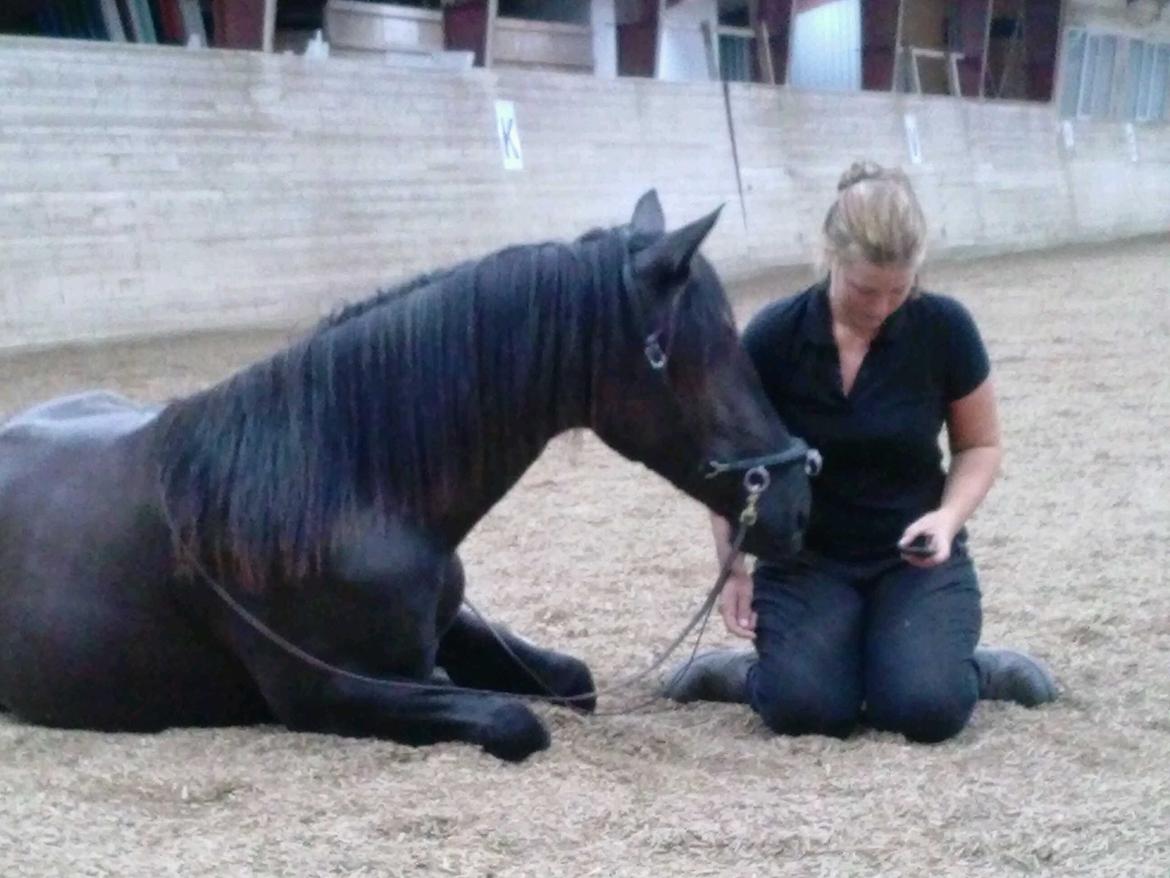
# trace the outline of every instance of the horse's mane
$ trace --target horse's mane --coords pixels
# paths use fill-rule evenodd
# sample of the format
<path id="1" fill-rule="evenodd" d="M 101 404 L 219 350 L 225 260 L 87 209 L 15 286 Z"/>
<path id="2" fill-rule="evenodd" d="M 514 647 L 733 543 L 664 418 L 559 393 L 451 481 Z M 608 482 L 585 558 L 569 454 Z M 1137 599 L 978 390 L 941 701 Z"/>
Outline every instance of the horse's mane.
<path id="1" fill-rule="evenodd" d="M 343 303 L 317 324 L 317 332 L 360 316 L 374 308 L 378 307 L 436 283 L 460 268 L 462 264 L 453 267 L 424 273 L 398 285 L 382 290 L 361 301 Z"/>
<path id="2" fill-rule="evenodd" d="M 612 357 L 629 345 L 622 270 L 629 238 L 615 230 L 593 233 L 572 244 L 550 243 L 511 247 L 479 260 L 417 277 L 333 313 L 292 346 L 200 393 L 171 403 L 159 416 L 155 449 L 167 511 L 183 546 L 244 587 L 257 589 L 274 580 L 302 580 L 319 573 L 336 530 L 359 513 L 424 522 L 456 506 L 465 496 L 490 491 L 501 478 L 514 480 L 533 459 L 549 436 L 587 421 L 594 382 Z M 691 302 L 696 331 L 728 306 L 720 293 Z"/>

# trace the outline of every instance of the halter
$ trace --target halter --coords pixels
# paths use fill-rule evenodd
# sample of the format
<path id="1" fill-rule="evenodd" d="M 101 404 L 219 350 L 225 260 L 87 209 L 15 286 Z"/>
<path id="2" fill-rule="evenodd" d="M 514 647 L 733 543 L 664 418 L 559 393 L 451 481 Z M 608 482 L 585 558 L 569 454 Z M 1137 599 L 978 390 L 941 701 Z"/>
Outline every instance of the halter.
<path id="1" fill-rule="evenodd" d="M 787 449 L 766 455 L 728 460 L 710 459 L 700 466 L 705 479 L 713 479 L 728 473 L 744 472 L 743 485 L 747 498 L 738 520 L 749 528 L 758 520 L 757 510 L 759 498 L 772 484 L 771 468 L 803 463 L 805 472 L 809 477 L 819 475 L 823 462 L 820 453 L 798 437 L 792 437 Z M 670 358 L 669 341 L 667 349 L 662 346 L 663 329 L 657 329 L 644 337 L 644 357 L 652 370 L 660 375 L 670 392 L 674 393 L 666 372 Z M 634 277 L 629 258 L 623 264 L 623 278 L 639 323 L 644 327 L 649 324 L 642 300 L 646 288 Z M 670 323 L 673 331 L 673 311 Z"/>

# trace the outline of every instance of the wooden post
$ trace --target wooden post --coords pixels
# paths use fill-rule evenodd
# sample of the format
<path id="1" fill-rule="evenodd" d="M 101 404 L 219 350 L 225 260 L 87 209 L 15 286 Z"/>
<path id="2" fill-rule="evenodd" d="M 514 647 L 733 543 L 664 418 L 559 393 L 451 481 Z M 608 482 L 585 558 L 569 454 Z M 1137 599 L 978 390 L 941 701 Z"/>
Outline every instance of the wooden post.
<path id="1" fill-rule="evenodd" d="M 962 97 L 962 93 L 961 82 L 959 76 L 958 61 L 964 57 L 963 53 L 951 52 L 947 52 L 947 73 L 949 89 L 951 94 L 956 97 Z"/>
<path id="2" fill-rule="evenodd" d="M 903 33 L 903 23 L 905 0 L 899 0 L 894 46 L 894 54 L 889 91 L 894 92 L 898 90 L 899 69 L 902 63 L 903 53 L 902 41 Z"/>
<path id="3" fill-rule="evenodd" d="M 979 81 L 979 98 L 982 100 L 986 98 L 986 85 L 988 58 L 990 46 L 990 40 L 991 24 L 994 11 L 994 4 L 995 0 L 987 0 L 987 4 L 980 72 Z"/>
<path id="4" fill-rule="evenodd" d="M 760 72 L 760 82 L 772 85 L 776 85 L 772 49 L 767 21 L 760 20 L 756 24 L 757 61 Z"/>
<path id="5" fill-rule="evenodd" d="M 914 94 L 922 95 L 922 91 L 920 73 L 918 65 L 918 58 L 915 47 L 907 47 L 905 51 L 909 58 L 911 77 L 911 82 Z"/>
<path id="6" fill-rule="evenodd" d="M 787 46 L 785 70 L 785 85 L 791 85 L 791 71 L 793 55 L 793 39 L 795 22 L 797 14 L 796 9 L 796 0 L 790 0 L 789 5 L 789 17 L 787 37 Z"/>
<path id="7" fill-rule="evenodd" d="M 656 7 L 656 27 L 654 45 L 653 78 L 660 79 L 662 74 L 661 65 L 663 54 L 663 44 L 665 33 L 665 22 L 666 0 L 651 0 Z"/>
<path id="8" fill-rule="evenodd" d="M 264 0 L 262 40 L 262 52 L 271 53 L 274 49 L 274 42 L 277 0 Z"/>
<path id="9" fill-rule="evenodd" d="M 722 78 L 718 66 L 714 42 L 715 38 L 709 21 L 705 19 L 699 23 L 703 42 L 709 80 L 718 81 Z"/>
<path id="10" fill-rule="evenodd" d="M 491 68 L 494 64 L 493 40 L 496 20 L 498 16 L 498 0 L 487 0 L 486 17 L 484 40 L 484 68 Z"/>

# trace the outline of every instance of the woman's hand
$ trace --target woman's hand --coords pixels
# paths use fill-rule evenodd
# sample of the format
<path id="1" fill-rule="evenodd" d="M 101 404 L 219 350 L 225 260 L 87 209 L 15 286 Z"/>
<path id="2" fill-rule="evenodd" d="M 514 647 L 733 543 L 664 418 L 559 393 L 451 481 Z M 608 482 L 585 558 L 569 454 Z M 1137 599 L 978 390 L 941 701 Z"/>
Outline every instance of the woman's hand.
<path id="1" fill-rule="evenodd" d="M 945 509 L 941 508 L 924 515 L 909 525 L 897 543 L 900 548 L 905 547 L 922 534 L 928 537 L 928 544 L 934 548 L 933 554 L 925 556 L 914 555 L 903 552 L 902 557 L 906 562 L 916 567 L 929 568 L 942 564 L 949 559 L 953 541 L 959 529 L 959 523 L 952 513 Z"/>
<path id="2" fill-rule="evenodd" d="M 750 574 L 740 566 L 731 573 L 722 590 L 719 603 L 719 610 L 729 632 L 739 637 L 750 639 L 755 638 L 756 614 L 752 609 L 753 582 Z"/>

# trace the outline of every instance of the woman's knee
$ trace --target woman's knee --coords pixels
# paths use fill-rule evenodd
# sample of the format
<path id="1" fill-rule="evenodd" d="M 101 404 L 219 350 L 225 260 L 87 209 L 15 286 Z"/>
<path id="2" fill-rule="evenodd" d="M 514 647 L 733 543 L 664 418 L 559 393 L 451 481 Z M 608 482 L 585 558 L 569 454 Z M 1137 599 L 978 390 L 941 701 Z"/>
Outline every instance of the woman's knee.
<path id="1" fill-rule="evenodd" d="M 855 729 L 860 715 L 860 695 L 851 696 L 815 683 L 800 683 L 789 680 L 763 678 L 757 673 L 757 679 L 749 681 L 749 697 L 753 708 L 770 730 L 778 734 L 795 736 L 813 734 L 844 738 Z"/>
<path id="2" fill-rule="evenodd" d="M 957 680 L 948 685 L 913 684 L 910 680 L 892 687 L 883 687 L 877 691 L 867 694 L 866 711 L 868 723 L 876 729 L 901 733 L 909 740 L 919 743 L 940 743 L 957 735 L 967 725 L 977 700 L 977 687 L 965 680 Z"/>

